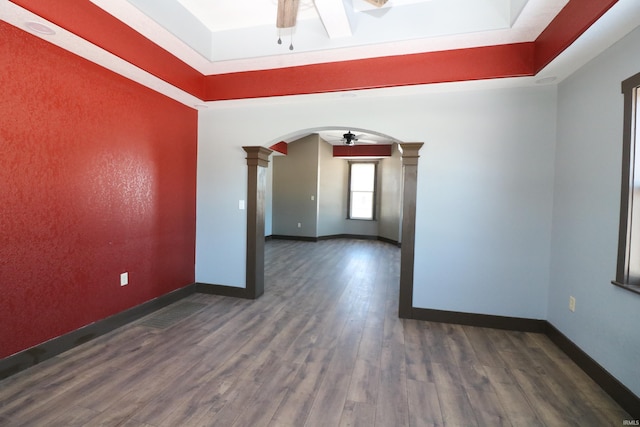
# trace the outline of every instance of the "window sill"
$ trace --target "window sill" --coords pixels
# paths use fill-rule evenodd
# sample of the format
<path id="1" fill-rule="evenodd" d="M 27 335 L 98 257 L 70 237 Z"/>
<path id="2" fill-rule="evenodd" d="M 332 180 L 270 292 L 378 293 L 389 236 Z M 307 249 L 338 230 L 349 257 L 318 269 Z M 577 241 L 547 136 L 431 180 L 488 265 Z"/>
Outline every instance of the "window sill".
<path id="1" fill-rule="evenodd" d="M 640 286 L 627 284 L 615 281 L 611 281 L 612 284 L 621 288 L 637 294 L 640 294 Z"/>

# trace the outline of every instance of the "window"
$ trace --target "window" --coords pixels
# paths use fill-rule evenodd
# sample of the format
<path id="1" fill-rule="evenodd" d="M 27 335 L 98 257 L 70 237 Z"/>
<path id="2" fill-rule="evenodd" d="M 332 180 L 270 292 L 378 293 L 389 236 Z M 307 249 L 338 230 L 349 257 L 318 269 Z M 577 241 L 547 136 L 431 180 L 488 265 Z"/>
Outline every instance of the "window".
<path id="1" fill-rule="evenodd" d="M 376 178 L 376 170 L 377 166 L 376 162 L 349 162 L 349 184 L 348 219 L 375 220 Z"/>
<path id="2" fill-rule="evenodd" d="M 622 90 L 624 97 L 623 160 L 622 169 L 621 202 L 618 256 L 616 279 L 611 283 L 640 294 L 640 147 L 638 143 L 640 135 L 640 128 L 636 126 L 639 103 L 640 81 L 640 73 L 639 73 L 622 82 Z"/>

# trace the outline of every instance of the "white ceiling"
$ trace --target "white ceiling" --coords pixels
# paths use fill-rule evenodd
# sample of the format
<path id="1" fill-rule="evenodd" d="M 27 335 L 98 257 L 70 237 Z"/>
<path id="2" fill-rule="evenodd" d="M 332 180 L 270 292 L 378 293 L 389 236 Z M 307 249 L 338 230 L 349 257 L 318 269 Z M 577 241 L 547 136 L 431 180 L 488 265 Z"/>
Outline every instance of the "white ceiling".
<path id="1" fill-rule="evenodd" d="M 380 9 L 362 0 L 301 0 L 296 28 L 279 31 L 276 27 L 277 0 L 90 0 L 95 4 L 166 49 L 205 75 L 264 69 L 422 52 L 533 41 L 566 4 L 569 0 L 390 0 Z M 280 35 L 283 44 L 276 42 Z M 289 50 L 290 43 L 295 47 L 293 51 Z"/>
<path id="2" fill-rule="evenodd" d="M 403 96 L 423 93 L 523 86 L 542 84 L 556 84 L 607 48 L 640 24 L 640 0 L 620 0 L 560 55 L 535 76 L 395 87 L 342 92 L 205 102 L 111 53 L 36 15 L 7 0 L 0 0 L 0 19 L 178 101 L 195 108 L 233 108 L 256 104 L 287 103 L 305 103 L 312 99 L 330 99 L 342 102 L 345 97 L 370 97 Z M 510 28 L 423 38 L 339 48 L 310 50 L 312 46 L 303 46 L 297 37 L 294 52 L 287 51 L 258 57 L 246 55 L 239 59 L 209 61 L 125 0 L 91 0 L 202 73 L 206 74 L 290 66 L 318 62 L 337 61 L 365 57 L 460 48 L 509 42 L 533 40 L 567 0 L 529 0 Z M 234 13 L 229 7 L 238 3 L 245 5 L 256 2 L 275 11 L 275 0 L 181 0 L 200 4 L 222 5 L 228 8 L 209 14 L 217 17 L 225 16 L 226 29 L 220 32 L 234 31 L 246 38 L 257 20 L 275 21 L 275 14 L 264 12 L 256 13 L 252 7 Z M 390 11 L 352 12 L 361 16 L 368 14 L 384 14 L 376 18 L 378 30 L 385 35 L 393 33 L 394 27 L 387 19 L 395 8 L 412 7 L 411 0 L 389 0 Z M 27 22 L 35 22 L 48 26 L 55 34 L 42 34 L 28 27 Z M 463 0 L 414 0 L 419 4 L 447 3 L 460 5 Z M 273 37 L 278 34 L 274 23 L 269 25 L 271 33 L 265 39 L 270 48 L 277 47 Z M 358 0 L 315 0 L 316 4 L 322 1 L 344 4 L 344 8 L 363 2 Z M 184 7 L 175 0 L 147 0 L 153 3 L 164 3 Z M 214 24 L 194 8 L 194 13 L 201 16 L 202 22 L 207 22 L 207 33 Z M 464 9 L 450 12 L 469 19 L 474 18 Z M 358 21 L 350 18 L 351 30 L 356 34 L 359 30 Z M 486 5 L 493 0 L 471 0 Z M 305 25 L 306 19 L 301 18 L 298 27 Z M 318 13 L 307 9 L 303 13 Z M 255 39 L 247 38 L 255 44 Z M 547 77 L 555 77 L 551 82 Z"/>
<path id="3" fill-rule="evenodd" d="M 332 145 L 344 145 L 345 143 L 344 135 L 348 132 L 354 134 L 357 139 L 355 141 L 356 145 L 381 144 L 391 144 L 397 141 L 387 136 L 379 134 L 375 134 L 358 130 L 344 129 L 328 129 L 326 130 L 322 130 L 317 132 L 322 139 Z M 291 142 L 290 140 L 285 142 Z"/>

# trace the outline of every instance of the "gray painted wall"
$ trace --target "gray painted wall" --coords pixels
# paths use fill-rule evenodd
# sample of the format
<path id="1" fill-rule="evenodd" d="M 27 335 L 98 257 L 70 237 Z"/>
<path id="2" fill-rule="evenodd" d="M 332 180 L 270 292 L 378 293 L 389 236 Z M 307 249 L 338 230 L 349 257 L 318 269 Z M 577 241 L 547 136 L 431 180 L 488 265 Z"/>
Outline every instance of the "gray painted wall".
<path id="1" fill-rule="evenodd" d="M 272 207 L 273 199 L 273 160 L 276 155 L 272 154 L 270 158 L 269 165 L 267 169 L 266 183 L 265 206 L 265 236 L 269 236 L 272 235 L 272 219 L 273 205 Z"/>
<path id="2" fill-rule="evenodd" d="M 317 204 L 318 188 L 318 138 L 315 134 L 288 144 L 288 156 L 273 157 L 272 211 L 272 234 L 277 235 L 308 237 L 316 237 L 318 212 Z"/>
<path id="3" fill-rule="evenodd" d="M 402 166 L 400 153 L 396 143 L 393 147 L 392 157 L 381 159 L 379 172 L 380 180 L 380 203 L 378 235 L 390 240 L 400 242 L 401 238 L 402 202 Z"/>
<path id="4" fill-rule="evenodd" d="M 559 85 L 558 106 L 558 126 L 555 175 L 551 271 L 548 307 L 548 320 L 636 394 L 640 396 L 640 296 L 609 284 L 615 276 L 616 268 L 621 175 L 623 97 L 621 93 L 621 82 L 640 71 L 640 30 L 636 29 Z M 570 295 L 576 298 L 576 309 L 573 313 L 567 309 Z"/>
<path id="5" fill-rule="evenodd" d="M 318 141 L 320 149 L 319 163 L 318 168 L 320 182 L 318 228 L 319 237 L 344 233 L 343 229 L 346 216 L 347 208 L 346 190 L 348 177 L 348 166 L 346 160 L 333 158 L 333 149 L 331 145 L 318 137 Z"/>
<path id="6" fill-rule="evenodd" d="M 272 234 L 305 237 L 318 237 L 345 234 L 372 236 L 379 236 L 379 224 L 384 223 L 391 232 L 383 236 L 398 241 L 400 203 L 397 186 L 400 180 L 399 156 L 396 152 L 394 159 L 381 160 L 378 167 L 378 185 L 379 196 L 376 201 L 376 221 L 353 220 L 347 219 L 347 200 L 349 165 L 345 158 L 333 158 L 333 147 L 315 134 L 289 144 L 287 156 L 279 156 L 273 158 L 272 212 L 266 212 L 273 223 Z M 317 185 L 316 209 L 314 212 L 309 190 Z M 318 226 L 314 229 L 310 224 L 316 220 Z M 300 229 L 294 227 L 299 222 L 303 225 Z M 314 164 L 314 156 L 317 152 L 317 158 Z"/>

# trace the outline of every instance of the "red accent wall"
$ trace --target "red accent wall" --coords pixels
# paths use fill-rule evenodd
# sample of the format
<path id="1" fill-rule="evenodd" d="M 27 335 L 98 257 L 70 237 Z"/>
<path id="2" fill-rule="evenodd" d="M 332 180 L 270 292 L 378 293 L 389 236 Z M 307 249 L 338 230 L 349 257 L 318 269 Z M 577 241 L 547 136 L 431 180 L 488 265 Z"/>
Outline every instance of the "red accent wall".
<path id="1" fill-rule="evenodd" d="M 222 74 L 206 76 L 205 98 L 209 101 L 317 93 L 448 82 L 509 77 L 529 76 L 534 73 L 533 55 L 534 42 L 522 43 L 383 57 L 264 70 Z"/>
<path id="2" fill-rule="evenodd" d="M 0 359 L 194 282 L 197 119 L 196 111 L 4 23 L 0 24 L 0 174 Z M 121 288 L 118 276 L 129 271 L 129 285 Z"/>
<path id="3" fill-rule="evenodd" d="M 392 145 L 355 145 L 351 146 L 341 145 L 333 145 L 333 157 L 355 157 L 384 156 L 388 157 L 392 155 Z"/>
<path id="4" fill-rule="evenodd" d="M 571 0 L 567 4 L 536 40 L 535 61 L 535 69 L 536 73 L 542 69 L 567 48 L 617 2 L 617 0 Z"/>
<path id="5" fill-rule="evenodd" d="M 535 75 L 573 42 L 591 25 L 615 4 L 618 0 L 571 0 L 535 41 L 511 44 L 326 63 L 274 69 L 211 75 L 203 75 L 90 2 L 73 0 L 10 0 L 14 3 L 58 25 L 203 100 L 210 101 L 304 94 L 436 83 Z"/>
<path id="6" fill-rule="evenodd" d="M 281 141 L 269 147 L 269 148 L 282 154 L 287 155 L 288 149 L 288 145 L 285 141 Z"/>
<path id="7" fill-rule="evenodd" d="M 53 23 L 127 61 L 165 81 L 203 100 L 203 78 L 202 74 L 137 32 L 102 9 L 89 1 L 67 0 L 13 0 L 12 2 Z"/>

